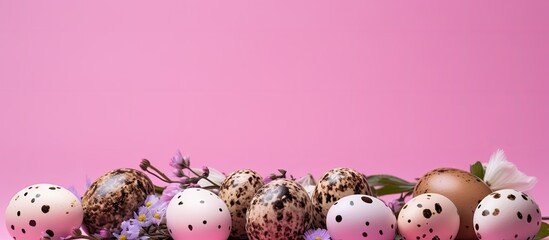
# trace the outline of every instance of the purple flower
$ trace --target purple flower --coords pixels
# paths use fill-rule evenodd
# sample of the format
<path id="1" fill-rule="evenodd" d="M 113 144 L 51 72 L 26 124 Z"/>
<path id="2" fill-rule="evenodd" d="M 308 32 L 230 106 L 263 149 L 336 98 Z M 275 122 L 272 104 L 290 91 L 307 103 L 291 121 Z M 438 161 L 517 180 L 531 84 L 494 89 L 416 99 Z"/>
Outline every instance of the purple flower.
<path id="1" fill-rule="evenodd" d="M 87 175 L 86 177 L 86 190 L 89 189 L 92 184 L 91 180 Z"/>
<path id="2" fill-rule="evenodd" d="M 179 183 L 171 183 L 165 188 L 161 196 L 159 201 L 167 203 L 170 202 L 173 197 L 182 190 L 182 189 Z"/>
<path id="3" fill-rule="evenodd" d="M 152 206 L 151 206 L 149 210 L 151 215 L 151 221 L 153 224 L 160 225 L 165 218 L 167 206 L 168 204 L 169 203 L 161 202 L 160 201 L 158 202 Z"/>
<path id="4" fill-rule="evenodd" d="M 320 229 L 321 228 L 314 230 L 315 229 L 311 229 L 305 232 L 304 237 L 305 240 L 329 240 L 331 239 L 329 234 L 327 230 L 325 229 Z"/>
<path id="5" fill-rule="evenodd" d="M 165 213 L 168 203 L 162 201 L 154 195 L 149 195 L 146 199 L 144 205 L 139 208 L 138 212 L 134 213 L 134 217 L 138 222 L 141 227 L 147 227 L 153 224 L 159 225 L 165 217 Z"/>
<path id="6" fill-rule="evenodd" d="M 169 165 L 174 168 L 177 169 L 182 169 L 186 168 L 190 165 L 190 161 L 189 157 L 183 157 L 183 156 L 180 151 L 177 151 L 177 152 L 174 157 L 173 156 Z"/>
<path id="7" fill-rule="evenodd" d="M 202 174 L 203 177 L 208 177 L 210 172 L 209 168 L 207 166 L 203 166 L 202 169 L 203 173 Z"/>
<path id="8" fill-rule="evenodd" d="M 156 204 L 159 200 L 159 198 L 155 195 L 150 195 L 145 199 L 144 206 L 148 208 Z"/>
<path id="9" fill-rule="evenodd" d="M 173 168 L 172 171 L 172 175 L 176 177 L 180 178 L 185 176 L 182 169 L 177 168 Z"/>
<path id="10" fill-rule="evenodd" d="M 150 226 L 153 222 L 152 221 L 152 216 L 151 212 L 146 206 L 142 206 L 138 208 L 138 212 L 134 212 L 134 219 L 137 220 L 137 224 L 141 227 L 146 227 Z"/>
<path id="11" fill-rule="evenodd" d="M 113 234 L 117 239 L 122 240 L 137 240 L 148 239 L 148 237 L 139 237 L 140 232 L 141 228 L 138 223 L 136 219 L 130 219 L 121 223 L 121 229 L 120 233 L 115 233 Z"/>
<path id="12" fill-rule="evenodd" d="M 72 185 L 67 188 L 67 189 L 77 197 L 79 201 L 80 200 L 81 202 L 81 197 L 78 192 L 75 186 L 73 185 Z"/>

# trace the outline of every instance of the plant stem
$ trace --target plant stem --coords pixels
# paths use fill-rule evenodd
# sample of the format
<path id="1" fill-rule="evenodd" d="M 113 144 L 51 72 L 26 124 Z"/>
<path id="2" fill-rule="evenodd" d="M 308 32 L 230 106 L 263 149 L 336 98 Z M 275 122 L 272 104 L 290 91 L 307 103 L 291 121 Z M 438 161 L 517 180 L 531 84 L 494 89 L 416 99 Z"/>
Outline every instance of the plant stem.
<path id="1" fill-rule="evenodd" d="M 154 170 L 156 172 L 166 180 L 168 180 L 165 182 L 172 182 L 173 184 L 173 180 L 172 180 L 162 172 L 154 166 L 155 165 L 150 164 L 150 168 Z"/>
<path id="2" fill-rule="evenodd" d="M 165 188 L 166 187 L 162 187 L 160 186 L 154 185 L 155 192 L 156 194 L 160 194 L 160 196 L 163 192 Z"/>
<path id="3" fill-rule="evenodd" d="M 209 182 L 214 186 L 219 188 L 220 186 L 212 181 L 208 178 L 198 174 L 189 167 L 187 167 L 188 170 L 196 176 L 202 178 L 200 179 L 204 179 Z"/>
<path id="4" fill-rule="evenodd" d="M 169 183 L 173 183 L 173 181 L 169 179 L 167 180 L 158 175 L 153 172 L 152 172 L 147 169 L 148 170 L 144 170 L 148 173 L 154 176 L 164 182 Z"/>

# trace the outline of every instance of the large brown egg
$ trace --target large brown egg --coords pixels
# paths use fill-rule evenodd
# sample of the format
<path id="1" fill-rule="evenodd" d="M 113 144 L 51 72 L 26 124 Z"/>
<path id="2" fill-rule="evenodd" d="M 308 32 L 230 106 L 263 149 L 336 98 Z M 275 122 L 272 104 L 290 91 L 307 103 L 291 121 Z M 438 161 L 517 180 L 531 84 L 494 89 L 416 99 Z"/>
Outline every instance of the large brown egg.
<path id="1" fill-rule="evenodd" d="M 246 169 L 239 170 L 232 173 L 227 177 L 221 185 L 219 193 L 219 197 L 224 201 L 228 208 L 232 219 L 232 226 L 230 236 L 236 239 L 247 239 L 247 235 L 245 227 L 246 223 L 246 214 L 250 206 L 250 202 L 258 189 L 263 186 L 263 180 L 259 174 L 252 170 Z"/>
<path id="2" fill-rule="evenodd" d="M 304 232 L 310 228 L 312 221 L 312 214 L 313 208 L 311 200 L 304 188 L 293 180 L 281 179 L 277 179 L 261 187 L 254 196 L 247 214 L 246 223 L 246 229 L 249 239 L 254 240 L 278 240 L 303 239 Z"/>
<path id="3" fill-rule="evenodd" d="M 133 217 L 133 212 L 142 206 L 147 196 L 154 193 L 154 187 L 151 181 L 146 175 L 139 171 L 132 169 L 124 168 L 111 171 L 102 176 L 94 182 L 86 192 L 82 199 L 82 204 L 84 212 L 84 219 L 83 224 L 84 230 L 90 234 L 96 233 L 102 229 L 111 230 L 119 227 L 120 223 Z"/>
<path id="4" fill-rule="evenodd" d="M 326 216 L 329 209 L 336 201 L 346 196 L 358 194 L 362 194 L 371 195 L 371 190 L 365 176 L 357 171 L 349 168 L 336 168 L 327 172 L 319 181 L 314 190 L 312 200 L 315 210 L 315 219 L 314 223 L 316 227 L 326 228 Z"/>
<path id="5" fill-rule="evenodd" d="M 460 218 L 460 227 L 456 239 L 477 239 L 474 229 L 473 221 L 473 217 L 475 209 L 478 204 L 483 198 L 491 193 L 490 189 L 482 180 L 466 171 L 450 168 L 441 168 L 431 171 L 420 178 L 414 190 L 413 195 L 415 196 L 426 193 L 438 193 L 450 199 L 457 207 Z"/>

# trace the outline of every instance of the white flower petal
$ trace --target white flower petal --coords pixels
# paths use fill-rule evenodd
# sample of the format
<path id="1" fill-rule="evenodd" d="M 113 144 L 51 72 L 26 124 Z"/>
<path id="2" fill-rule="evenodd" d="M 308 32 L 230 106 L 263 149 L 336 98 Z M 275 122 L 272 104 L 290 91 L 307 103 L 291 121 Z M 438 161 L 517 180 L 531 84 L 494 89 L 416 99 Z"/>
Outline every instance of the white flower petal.
<path id="1" fill-rule="evenodd" d="M 315 188 L 316 184 L 316 182 L 311 174 L 307 174 L 307 175 L 296 180 L 297 183 L 304 187 L 304 188 L 307 192 L 312 199 L 313 192 Z"/>
<path id="2" fill-rule="evenodd" d="M 509 189 L 514 189 L 520 191 L 527 191 L 533 188 L 537 182 L 537 179 L 534 177 L 525 175 L 524 173 L 518 170 L 516 166 L 507 160 L 505 155 L 502 150 L 497 150 L 491 157 L 489 162 L 485 165 L 486 169 L 485 173 L 484 180 L 492 190 Z"/>
<path id="3" fill-rule="evenodd" d="M 223 173 L 216 169 L 212 168 L 208 168 L 209 172 L 208 179 L 217 184 L 217 185 L 221 185 L 223 181 L 224 181 L 226 177 Z M 198 181 L 198 185 L 200 185 L 200 187 L 209 187 L 214 185 L 208 181 L 204 179 L 202 179 Z M 201 168 L 191 168 L 193 171 L 200 175 L 204 172 Z"/>

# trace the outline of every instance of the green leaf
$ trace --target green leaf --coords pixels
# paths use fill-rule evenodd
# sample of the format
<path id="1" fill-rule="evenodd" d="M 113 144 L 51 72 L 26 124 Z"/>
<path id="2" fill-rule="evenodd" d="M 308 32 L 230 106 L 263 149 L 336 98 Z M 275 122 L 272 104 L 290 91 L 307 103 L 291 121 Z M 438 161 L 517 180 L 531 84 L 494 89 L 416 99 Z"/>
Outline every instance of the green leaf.
<path id="1" fill-rule="evenodd" d="M 372 191 L 375 196 L 381 196 L 390 194 L 405 193 L 413 191 L 414 187 L 415 187 L 415 183 L 409 182 L 403 179 L 394 176 L 388 175 L 372 175 L 367 177 L 367 180 L 373 191 Z"/>
<path id="2" fill-rule="evenodd" d="M 535 240 L 543 239 L 544 238 L 549 236 L 549 224 L 542 222 L 540 229 L 535 237 Z"/>
<path id="3" fill-rule="evenodd" d="M 477 162 L 471 165 L 470 168 L 470 173 L 480 178 L 480 179 L 484 179 L 485 171 L 485 170 L 481 162 L 479 161 L 477 161 Z"/>
<path id="4" fill-rule="evenodd" d="M 393 185 L 387 185 L 377 189 L 376 188 L 376 192 L 377 196 L 389 195 L 390 194 L 405 193 L 410 192 L 414 190 L 414 186 Z"/>
<path id="5" fill-rule="evenodd" d="M 400 185 L 415 186 L 415 183 L 409 182 L 403 179 L 394 176 L 381 174 L 379 175 L 371 175 L 367 177 L 367 180 L 370 186 L 375 186 L 396 185 Z"/>

